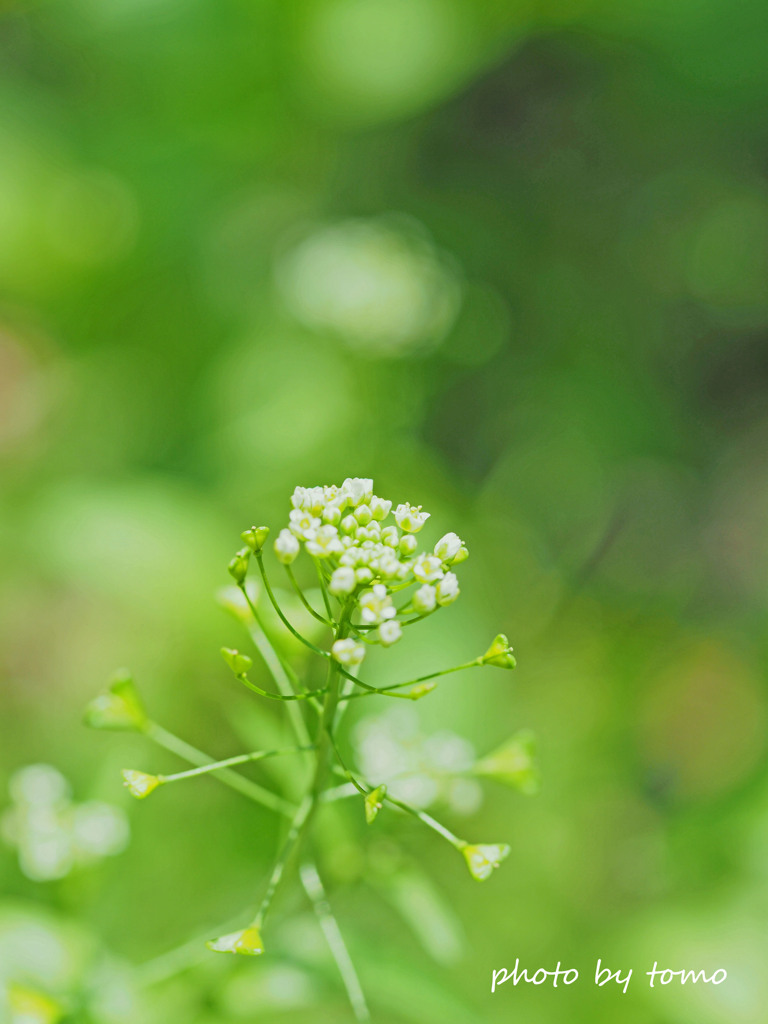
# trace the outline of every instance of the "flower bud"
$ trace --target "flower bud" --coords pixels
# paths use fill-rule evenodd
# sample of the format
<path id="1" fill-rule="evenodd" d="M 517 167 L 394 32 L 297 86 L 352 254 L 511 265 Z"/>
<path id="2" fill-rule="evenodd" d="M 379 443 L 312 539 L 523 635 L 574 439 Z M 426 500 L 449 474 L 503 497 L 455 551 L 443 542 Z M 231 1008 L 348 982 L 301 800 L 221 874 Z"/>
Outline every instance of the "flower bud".
<path id="1" fill-rule="evenodd" d="M 121 772 L 124 781 L 124 785 L 128 788 L 131 794 L 138 799 L 143 799 L 150 795 L 163 782 L 160 777 L 135 770 L 126 769 Z"/>
<path id="2" fill-rule="evenodd" d="M 462 544 L 457 553 L 452 559 L 450 563 L 452 565 L 457 565 L 465 561 L 469 557 L 469 553 L 467 547 Z"/>
<path id="3" fill-rule="evenodd" d="M 221 650 L 222 657 L 235 676 L 240 677 L 249 671 L 253 664 L 252 659 L 236 650 L 223 647 Z"/>
<path id="4" fill-rule="evenodd" d="M 479 659 L 481 664 L 486 664 L 508 669 L 513 669 L 516 665 L 516 660 L 512 653 L 512 649 L 507 638 L 504 634 L 498 634 L 484 655 Z"/>
<path id="5" fill-rule="evenodd" d="M 351 514 L 345 516 L 340 520 L 339 529 L 341 533 L 349 535 L 355 533 L 359 525 L 353 514 L 352 516 Z"/>
<path id="6" fill-rule="evenodd" d="M 392 506 L 392 502 L 381 498 L 374 495 L 369 503 L 374 520 L 381 522 L 388 516 Z"/>
<path id="7" fill-rule="evenodd" d="M 355 589 L 357 582 L 354 569 L 343 566 L 338 568 L 332 573 L 328 586 L 329 592 L 335 596 L 340 596 L 350 594 Z"/>
<path id="8" fill-rule="evenodd" d="M 380 624 L 377 631 L 379 640 L 383 646 L 388 647 L 397 642 L 402 637 L 402 628 L 399 622 L 393 619 L 390 619 Z"/>
<path id="9" fill-rule="evenodd" d="M 412 602 L 413 608 L 418 614 L 423 615 L 430 613 L 435 609 L 437 602 L 436 589 L 429 584 L 425 584 L 413 593 Z"/>
<path id="10" fill-rule="evenodd" d="M 255 956 L 264 953 L 264 945 L 259 930 L 256 926 L 252 925 L 245 929 L 225 935 L 207 942 L 207 948 L 213 951 Z"/>
<path id="11" fill-rule="evenodd" d="M 398 548 L 400 536 L 396 526 L 390 525 L 382 529 L 381 536 L 381 542 L 391 548 Z"/>
<path id="12" fill-rule="evenodd" d="M 456 533 L 450 532 L 445 535 L 435 544 L 434 553 L 442 562 L 449 562 L 458 554 L 462 546 L 461 540 Z"/>
<path id="13" fill-rule="evenodd" d="M 363 584 L 369 583 L 374 579 L 374 574 L 368 567 L 360 567 L 355 572 L 356 578 L 358 583 Z"/>
<path id="14" fill-rule="evenodd" d="M 148 717 L 132 677 L 127 670 L 121 670 L 113 678 L 106 692 L 93 699 L 86 707 L 84 714 L 85 724 L 93 728 L 116 730 L 129 730 L 142 731 L 147 725 Z"/>
<path id="15" fill-rule="evenodd" d="M 366 504 L 360 504 L 355 510 L 353 514 L 357 522 L 361 526 L 367 526 L 371 521 L 373 517 L 370 507 Z"/>
<path id="16" fill-rule="evenodd" d="M 365 646 L 350 638 L 345 638 L 336 641 L 332 647 L 332 656 L 340 664 L 346 668 L 355 668 L 361 664 L 365 656 Z"/>
<path id="17" fill-rule="evenodd" d="M 322 519 L 325 524 L 332 525 L 338 527 L 342 517 L 341 511 L 338 505 L 327 505 L 323 511 L 322 515 Z"/>
<path id="18" fill-rule="evenodd" d="M 241 538 L 254 554 L 261 551 L 270 531 L 268 526 L 263 526 L 259 527 L 253 527 L 241 533 Z"/>
<path id="19" fill-rule="evenodd" d="M 383 805 L 383 801 L 387 791 L 386 785 L 381 785 L 370 791 L 365 797 L 364 804 L 366 821 L 370 826 L 376 818 Z"/>
<path id="20" fill-rule="evenodd" d="M 436 593 L 437 603 L 442 606 L 449 605 L 458 598 L 460 591 L 458 584 L 458 579 L 454 573 L 450 572 L 437 582 L 436 589 Z"/>
<path id="21" fill-rule="evenodd" d="M 228 570 L 230 574 L 238 585 L 243 583 L 247 574 L 250 556 L 251 552 L 250 548 L 247 547 L 239 550 L 229 563 Z"/>
<path id="22" fill-rule="evenodd" d="M 405 696 L 414 701 L 420 699 L 435 690 L 438 684 L 435 680 L 430 680 L 415 685 L 409 689 L 405 691 Z"/>
<path id="23" fill-rule="evenodd" d="M 290 565 L 295 560 L 299 553 L 300 549 L 299 541 L 289 529 L 282 529 L 279 534 L 274 543 L 274 549 L 276 556 L 281 563 L 285 565 Z"/>
<path id="24" fill-rule="evenodd" d="M 477 881 L 483 881 L 490 877 L 493 870 L 509 855 L 510 847 L 506 844 L 481 844 L 473 845 L 469 844 L 461 849 L 471 874 Z"/>
<path id="25" fill-rule="evenodd" d="M 398 547 L 401 554 L 407 557 L 414 553 L 418 545 L 418 542 L 414 536 L 410 535 L 404 535 L 399 541 Z"/>

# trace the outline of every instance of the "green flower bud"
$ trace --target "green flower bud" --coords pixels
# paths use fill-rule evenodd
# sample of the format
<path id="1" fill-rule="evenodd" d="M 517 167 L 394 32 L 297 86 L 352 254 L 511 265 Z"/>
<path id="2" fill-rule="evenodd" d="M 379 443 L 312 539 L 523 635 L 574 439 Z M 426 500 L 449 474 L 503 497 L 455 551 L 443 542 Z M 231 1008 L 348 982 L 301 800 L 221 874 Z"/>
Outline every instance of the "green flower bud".
<path id="1" fill-rule="evenodd" d="M 418 541 L 416 537 L 411 534 L 406 534 L 399 540 L 399 549 L 401 554 L 405 556 L 409 556 L 414 553 L 418 546 Z"/>
<path id="2" fill-rule="evenodd" d="M 487 880 L 495 869 L 510 854 L 510 847 L 506 844 L 481 844 L 473 845 L 469 844 L 461 849 L 472 877 L 479 881 Z"/>
<path id="3" fill-rule="evenodd" d="M 239 585 L 244 582 L 247 573 L 251 551 L 250 548 L 247 547 L 239 550 L 229 563 L 228 570 L 230 574 Z"/>
<path id="4" fill-rule="evenodd" d="M 163 781 L 160 777 L 135 770 L 125 769 L 122 773 L 124 784 L 129 790 L 133 796 L 139 799 L 143 799 L 150 795 Z"/>
<path id="5" fill-rule="evenodd" d="M 417 684 L 405 691 L 405 696 L 412 700 L 418 700 L 435 690 L 438 684 L 435 680 L 432 680 Z"/>
<path id="6" fill-rule="evenodd" d="M 235 649 L 231 649 L 223 647 L 221 650 L 222 657 L 235 676 L 240 677 L 249 671 L 253 665 L 253 661 L 249 656 L 242 654 Z"/>
<path id="7" fill-rule="evenodd" d="M 368 525 L 371 521 L 373 517 L 370 507 L 366 504 L 362 504 L 356 508 L 353 514 L 358 524 L 362 526 Z"/>
<path id="8" fill-rule="evenodd" d="M 207 948 L 213 951 L 255 956 L 264 953 L 264 945 L 258 928 L 252 925 L 245 929 L 225 935 L 207 942 Z"/>
<path id="9" fill-rule="evenodd" d="M 341 509 L 336 505 L 329 505 L 323 510 L 322 517 L 324 523 L 328 525 L 339 526 L 342 516 Z"/>
<path id="10" fill-rule="evenodd" d="M 358 523 L 353 514 L 349 514 L 340 519 L 339 525 L 339 530 L 341 534 L 348 535 L 354 534 L 358 527 Z"/>
<path id="11" fill-rule="evenodd" d="M 478 761 L 472 769 L 473 774 L 493 779 L 527 794 L 536 793 L 539 787 L 539 774 L 535 759 L 535 735 L 527 730 L 522 730 L 511 737 L 490 753 Z"/>
<path id="12" fill-rule="evenodd" d="M 262 549 L 270 532 L 270 528 L 266 526 L 256 527 L 255 526 L 241 533 L 241 538 L 254 554 L 259 553 Z"/>
<path id="13" fill-rule="evenodd" d="M 462 544 L 457 554 L 451 559 L 450 564 L 453 565 L 457 565 L 461 563 L 466 560 L 469 556 L 468 550 L 466 546 Z"/>
<path id="14" fill-rule="evenodd" d="M 366 795 L 364 802 L 366 822 L 370 825 L 376 818 L 383 805 L 383 801 L 387 791 L 386 785 L 380 785 Z"/>
<path id="15" fill-rule="evenodd" d="M 85 724 L 93 728 L 116 730 L 128 730 L 143 731 L 147 724 L 148 718 L 132 677 L 127 670 L 120 670 L 113 678 L 107 690 L 92 700 L 86 707 L 84 714 Z"/>
<path id="16" fill-rule="evenodd" d="M 513 669 L 516 665 L 516 660 L 512 653 L 512 649 L 507 638 L 504 634 L 498 634 L 486 652 L 479 660 L 481 664 L 486 664 L 508 669 Z"/>

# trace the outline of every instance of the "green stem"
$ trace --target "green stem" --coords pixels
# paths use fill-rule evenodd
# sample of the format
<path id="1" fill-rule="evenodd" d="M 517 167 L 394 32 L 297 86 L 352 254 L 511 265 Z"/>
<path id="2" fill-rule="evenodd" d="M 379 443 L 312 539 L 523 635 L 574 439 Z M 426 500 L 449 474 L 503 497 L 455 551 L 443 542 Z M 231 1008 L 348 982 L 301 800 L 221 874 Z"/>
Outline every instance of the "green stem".
<path id="1" fill-rule="evenodd" d="M 229 769 L 223 769 L 216 777 L 223 783 L 252 800 L 272 810 L 289 817 L 295 813 L 297 807 L 270 791 Z M 144 729 L 145 735 L 162 747 L 197 767 L 212 764 L 215 760 L 166 730 L 151 720 Z"/>
<path id="2" fill-rule="evenodd" d="M 333 621 L 334 618 L 326 583 L 322 568 L 319 559 L 312 557 L 316 568 L 319 580 L 325 608 L 329 619 Z"/>
<path id="3" fill-rule="evenodd" d="M 317 620 L 327 626 L 332 627 L 333 623 L 321 615 L 312 607 L 295 577 L 290 565 L 286 564 L 284 567 L 291 583 L 298 596 L 306 610 Z"/>
<path id="4" fill-rule="evenodd" d="M 308 862 L 301 866 L 300 876 L 304 889 L 314 908 L 327 943 L 338 969 L 356 1020 L 360 1022 L 370 1021 L 370 1012 L 355 968 L 336 918 L 333 914 L 321 880 L 314 863 Z"/>
<path id="5" fill-rule="evenodd" d="M 307 822 L 314 803 L 310 796 L 306 796 L 296 812 L 293 819 L 288 833 L 284 841 L 270 877 L 265 894 L 253 922 L 254 927 L 261 929 L 291 854 Z"/>
<path id="6" fill-rule="evenodd" d="M 234 756 L 230 758 L 170 775 L 159 775 L 158 777 L 163 784 L 194 777 L 207 773 L 224 769 L 232 766 L 260 760 L 269 757 L 302 752 L 313 749 L 312 745 L 304 747 L 295 747 L 265 751 L 260 751 Z"/>
<path id="7" fill-rule="evenodd" d="M 314 700 L 316 694 L 325 693 L 324 689 L 297 694 L 275 694 L 264 690 L 251 682 L 244 672 L 236 676 L 237 679 L 254 692 L 266 698 L 283 702 L 287 702 L 305 700 Z"/>
<path id="8" fill-rule="evenodd" d="M 380 694 L 386 696 L 397 696 L 390 691 L 407 687 L 465 669 L 482 666 L 482 660 L 476 659 L 461 665 L 431 673 L 417 678 L 396 684 L 392 684 L 384 687 L 374 687 L 369 684 L 365 683 L 342 668 L 341 671 L 346 677 L 369 693 Z M 341 699 L 346 700 L 366 696 L 366 693 L 353 693 Z"/>
<path id="9" fill-rule="evenodd" d="M 329 652 L 324 651 L 301 635 L 292 625 L 285 616 L 276 600 L 267 576 L 263 561 L 263 556 L 259 551 L 255 556 L 259 568 L 264 586 L 270 601 L 280 619 L 292 635 L 308 648 L 319 655 L 326 658 L 330 657 Z M 245 583 L 240 583 L 240 589 L 245 593 Z"/>

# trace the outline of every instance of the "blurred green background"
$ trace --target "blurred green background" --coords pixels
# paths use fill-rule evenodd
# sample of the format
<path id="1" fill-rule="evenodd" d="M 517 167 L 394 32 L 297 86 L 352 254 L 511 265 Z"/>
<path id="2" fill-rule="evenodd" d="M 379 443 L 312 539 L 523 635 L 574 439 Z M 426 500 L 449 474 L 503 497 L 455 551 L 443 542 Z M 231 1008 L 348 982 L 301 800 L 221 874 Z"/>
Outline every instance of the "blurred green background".
<path id="1" fill-rule="evenodd" d="M 315 922 L 294 884 L 279 899 L 267 956 L 252 962 L 191 951 L 190 967 L 163 980 L 163 954 L 227 920 L 253 899 L 274 855 L 276 820 L 208 779 L 174 788 L 138 805 L 119 786 L 120 767 L 176 771 L 181 765 L 135 738 L 86 731 L 80 709 L 121 663 L 131 666 L 155 718 L 218 757 L 249 748 L 280 719 L 238 689 L 219 659 L 219 646 L 241 642 L 235 625 L 214 604 L 240 531 L 256 520 L 282 526 L 292 487 L 373 475 L 379 495 L 425 504 L 435 537 L 456 529 L 470 546 L 459 602 L 386 655 L 389 673 L 471 658 L 502 628 L 519 654 L 518 672 L 454 675 L 407 717 L 359 726 L 352 736 L 435 734 L 449 750 L 458 732 L 481 754 L 523 725 L 538 733 L 543 784 L 535 798 L 497 788 L 437 797 L 439 814 L 469 838 L 512 843 L 510 860 L 482 887 L 436 836 L 391 814 L 366 833 L 356 806 L 325 818 L 316 841 L 337 913 L 380 1024 L 524 1021 L 653 1024 L 757 1024 L 768 999 L 768 809 L 764 616 L 768 561 L 768 121 L 768 30 L 763 3 L 563 0 L 73 0 L 69 3 L 8 2 L 0 23 L 0 747 L 6 842 L 0 845 L 0 974 L 63 997 L 73 1020 L 98 1024 L 338 1022 L 352 1019 Z M 42 816 L 42 846 L 25 850 L 18 809 L 34 788 L 63 789 L 59 775 L 14 775 L 26 764 L 56 765 L 86 809 L 79 854 L 63 824 Z M 577 966 L 584 980 L 567 990 L 504 987 L 491 998 L 490 972 L 519 958 L 526 967 Z M 729 970 L 725 985 L 648 990 L 643 971 L 663 966 Z M 596 958 L 636 972 L 627 996 L 592 985 Z M 87 841 L 110 834 L 111 852 Z"/>

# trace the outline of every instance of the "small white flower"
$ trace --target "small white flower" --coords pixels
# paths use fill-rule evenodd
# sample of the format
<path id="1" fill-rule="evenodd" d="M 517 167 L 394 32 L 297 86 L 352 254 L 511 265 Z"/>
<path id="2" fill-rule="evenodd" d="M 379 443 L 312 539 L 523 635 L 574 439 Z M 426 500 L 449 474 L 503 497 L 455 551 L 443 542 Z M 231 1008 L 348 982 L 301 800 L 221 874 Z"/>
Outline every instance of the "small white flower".
<path id="1" fill-rule="evenodd" d="M 382 529 L 381 538 L 382 543 L 391 548 L 395 548 L 398 546 L 400 538 L 399 532 L 396 526 L 390 525 Z"/>
<path id="2" fill-rule="evenodd" d="M 404 503 L 399 505 L 395 511 L 395 518 L 399 527 L 409 533 L 416 533 L 420 531 L 429 517 L 431 513 L 421 512 L 421 506 L 412 507 L 409 503 Z"/>
<path id="3" fill-rule="evenodd" d="M 457 555 L 462 546 L 462 542 L 458 535 L 454 532 L 450 532 L 445 535 L 435 544 L 434 551 L 435 555 L 440 558 L 443 562 L 449 562 Z"/>
<path id="4" fill-rule="evenodd" d="M 359 600 L 362 621 L 366 624 L 376 624 L 395 617 L 396 612 L 386 586 L 382 584 L 376 584 L 371 590 L 362 594 Z"/>
<path id="5" fill-rule="evenodd" d="M 344 534 L 353 534 L 358 528 L 358 524 L 353 515 L 350 514 L 345 516 L 340 520 L 339 527 L 340 531 Z"/>
<path id="6" fill-rule="evenodd" d="M 428 584 L 425 584 L 415 592 L 412 599 L 413 606 L 416 612 L 422 615 L 432 612 L 436 606 L 437 600 L 436 589 Z"/>
<path id="7" fill-rule="evenodd" d="M 357 522 L 362 526 L 366 526 L 373 518 L 371 509 L 367 504 L 363 503 L 356 508 L 353 514 Z"/>
<path id="8" fill-rule="evenodd" d="M 383 577 L 397 577 L 401 564 L 398 559 L 397 554 L 390 548 L 379 545 L 373 565 Z"/>
<path id="9" fill-rule="evenodd" d="M 320 516 L 325 508 L 326 501 L 325 492 L 325 488 L 321 486 L 317 486 L 307 489 L 307 503 L 305 507 L 315 515 Z"/>
<path id="10" fill-rule="evenodd" d="M 356 506 L 371 499 L 373 492 L 373 480 L 369 478 L 348 478 L 342 483 L 341 492 L 347 499 L 351 505 Z"/>
<path id="11" fill-rule="evenodd" d="M 407 534 L 400 539 L 398 547 L 401 554 L 407 557 L 414 553 L 418 547 L 418 542 L 415 536 Z"/>
<path id="12" fill-rule="evenodd" d="M 342 517 L 340 509 L 335 504 L 327 504 L 322 513 L 322 519 L 324 523 L 338 527 Z"/>
<path id="13" fill-rule="evenodd" d="M 392 501 L 383 499 L 374 495 L 371 499 L 369 503 L 374 520 L 378 521 L 382 521 L 388 516 L 392 506 Z"/>
<path id="14" fill-rule="evenodd" d="M 398 641 L 402 634 L 401 624 L 393 619 L 391 619 L 380 624 L 378 628 L 378 637 L 383 646 L 390 646 Z"/>
<path id="15" fill-rule="evenodd" d="M 291 504 L 294 509 L 306 509 L 308 506 L 308 489 L 297 485 L 291 497 Z"/>
<path id="16" fill-rule="evenodd" d="M 333 658 L 346 668 L 355 668 L 361 664 L 365 656 L 365 647 L 351 638 L 336 640 L 332 647 L 332 654 Z"/>
<path id="17" fill-rule="evenodd" d="M 374 577 L 374 573 L 368 568 L 362 567 L 355 570 L 355 573 L 358 583 L 363 584 L 370 583 Z"/>
<path id="18" fill-rule="evenodd" d="M 436 595 L 438 604 L 444 606 L 449 604 L 456 600 L 460 592 L 456 575 L 449 571 L 437 584 L 436 589 Z"/>
<path id="19" fill-rule="evenodd" d="M 299 553 L 300 547 L 299 540 L 291 533 L 289 529 L 282 529 L 275 540 L 274 545 L 275 554 L 280 562 L 285 565 L 290 565 L 295 559 Z"/>
<path id="20" fill-rule="evenodd" d="M 292 509 L 289 515 L 289 528 L 293 534 L 301 540 L 307 540 L 312 538 L 321 524 L 320 519 L 311 515 L 308 511 L 300 509 Z"/>
<path id="21" fill-rule="evenodd" d="M 442 578 L 444 574 L 441 559 L 435 555 L 421 554 L 416 560 L 413 566 L 413 575 L 420 583 L 433 583 Z"/>
<path id="22" fill-rule="evenodd" d="M 340 553 L 344 550 L 338 535 L 338 531 L 336 527 L 331 525 L 324 525 L 315 531 L 314 536 L 306 541 L 306 547 L 308 552 L 315 557 L 322 558 L 327 558 Z"/>
<path id="23" fill-rule="evenodd" d="M 357 584 L 354 569 L 346 566 L 342 566 L 334 571 L 329 582 L 329 589 L 330 593 L 336 596 L 340 596 L 350 594 L 355 588 Z"/>

